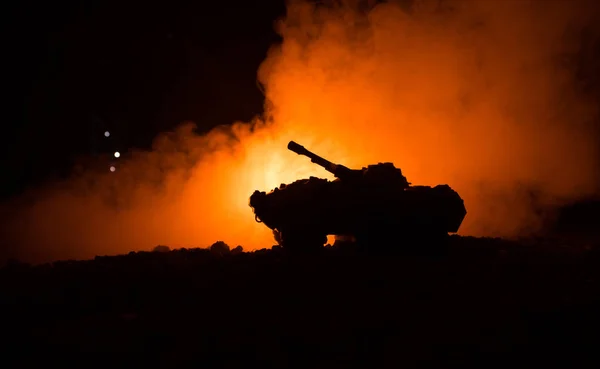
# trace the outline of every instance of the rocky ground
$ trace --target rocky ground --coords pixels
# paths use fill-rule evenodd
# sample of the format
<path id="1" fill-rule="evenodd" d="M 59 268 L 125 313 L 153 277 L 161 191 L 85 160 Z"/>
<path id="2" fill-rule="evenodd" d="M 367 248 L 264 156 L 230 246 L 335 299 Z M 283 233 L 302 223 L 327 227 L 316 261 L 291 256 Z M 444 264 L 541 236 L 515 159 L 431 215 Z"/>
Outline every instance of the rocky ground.
<path id="1" fill-rule="evenodd" d="M 371 255 L 356 251 L 352 244 L 334 245 L 312 255 L 289 255 L 279 248 L 248 253 L 230 252 L 222 248 L 145 252 L 81 261 L 63 261 L 35 267 L 13 263 L 0 270 L 4 362 L 2 366 L 31 368 L 53 365 L 83 367 L 215 367 L 296 368 L 463 367 L 596 367 L 600 322 L 600 249 L 594 244 L 571 245 L 557 241 L 510 242 L 501 240 L 452 236 L 445 246 L 428 253 L 429 245 L 393 242 L 395 253 Z"/>

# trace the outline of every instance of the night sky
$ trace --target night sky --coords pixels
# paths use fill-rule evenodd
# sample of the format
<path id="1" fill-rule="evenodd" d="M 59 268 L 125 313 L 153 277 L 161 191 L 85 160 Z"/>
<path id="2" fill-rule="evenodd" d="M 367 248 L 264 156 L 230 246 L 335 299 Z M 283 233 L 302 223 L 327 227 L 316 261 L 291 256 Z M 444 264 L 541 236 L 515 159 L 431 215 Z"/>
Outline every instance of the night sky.
<path id="1" fill-rule="evenodd" d="M 257 86 L 256 73 L 270 45 L 279 40 L 273 26 L 275 19 L 285 14 L 284 1 L 172 2 L 155 1 L 142 4 L 107 0 L 103 1 L 18 2 L 4 11 L 8 21 L 8 43 L 3 54 L 10 65 L 5 69 L 9 99 L 6 105 L 10 111 L 5 119 L 2 157 L 3 177 L 1 195 L 7 197 L 21 192 L 23 188 L 51 177 L 66 176 L 77 157 L 108 154 L 115 150 L 125 152 L 129 148 L 149 148 L 157 133 L 170 130 L 184 121 L 194 121 L 202 132 L 218 125 L 247 120 L 262 112 L 264 97 Z M 107 140 L 102 133 L 109 130 L 112 136 Z"/>
<path id="2" fill-rule="evenodd" d="M 264 99 L 256 80 L 258 66 L 265 59 L 268 48 L 280 40 L 274 29 L 274 22 L 285 13 L 285 0 L 210 2 L 197 1 L 167 2 L 157 1 L 141 4 L 109 1 L 73 1 L 45 2 L 23 1 L 9 5 L 4 9 L 6 33 L 5 50 L 5 88 L 7 95 L 1 162 L 3 176 L 0 197 L 5 198 L 21 192 L 25 187 L 56 176 L 66 177 L 78 158 L 112 154 L 116 149 L 125 152 L 130 148 L 148 148 L 158 133 L 170 130 L 185 121 L 194 121 L 202 133 L 217 125 L 249 120 L 262 112 Z M 578 62 L 585 88 L 598 90 L 598 65 L 600 47 L 592 35 L 584 36 L 589 38 Z M 105 139 L 103 133 L 110 130 L 111 138 Z"/>

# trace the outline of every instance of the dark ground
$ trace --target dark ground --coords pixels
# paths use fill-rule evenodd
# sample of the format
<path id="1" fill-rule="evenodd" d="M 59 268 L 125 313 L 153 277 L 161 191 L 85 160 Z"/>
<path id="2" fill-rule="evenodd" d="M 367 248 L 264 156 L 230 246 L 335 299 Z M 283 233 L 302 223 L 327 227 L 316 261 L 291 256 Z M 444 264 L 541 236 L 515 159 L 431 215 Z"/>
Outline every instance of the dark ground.
<path id="1" fill-rule="evenodd" d="M 291 257 L 278 248 L 234 255 L 199 249 L 139 253 L 33 267 L 14 264 L 1 269 L 0 280 L 5 358 L 10 361 L 1 367 L 35 367 L 72 364 L 77 367 L 211 367 L 300 368 L 455 367 L 595 367 L 598 363 L 600 288 L 600 247 L 591 244 L 576 248 L 558 243 L 523 243 L 452 236 L 446 248 L 435 253 L 408 252 L 370 256 L 354 250 L 351 244 L 324 248 L 320 254 Z M 429 245 L 411 244 L 414 250 L 427 250 Z"/>

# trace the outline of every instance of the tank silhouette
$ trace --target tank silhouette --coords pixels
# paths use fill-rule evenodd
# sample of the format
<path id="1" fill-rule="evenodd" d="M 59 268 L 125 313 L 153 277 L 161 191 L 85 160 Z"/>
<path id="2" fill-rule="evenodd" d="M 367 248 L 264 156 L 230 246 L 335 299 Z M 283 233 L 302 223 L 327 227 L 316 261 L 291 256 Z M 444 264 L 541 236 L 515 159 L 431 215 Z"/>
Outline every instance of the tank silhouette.
<path id="1" fill-rule="evenodd" d="M 462 197 L 448 185 L 426 186 L 412 186 L 399 168 L 388 162 L 370 165 L 361 169 L 352 169 L 340 164 L 335 164 L 311 152 L 294 141 L 289 141 L 288 149 L 300 155 L 307 156 L 314 163 L 324 168 L 336 177 L 334 181 L 313 177 L 282 185 L 268 193 L 256 190 L 250 197 L 250 206 L 253 210 L 257 222 L 261 222 L 272 230 L 278 243 L 286 249 L 313 249 L 325 245 L 328 235 L 354 238 L 357 243 L 371 249 L 390 247 L 390 238 L 397 242 L 412 236 L 420 238 L 444 237 L 457 232 L 466 215 L 466 210 Z"/>

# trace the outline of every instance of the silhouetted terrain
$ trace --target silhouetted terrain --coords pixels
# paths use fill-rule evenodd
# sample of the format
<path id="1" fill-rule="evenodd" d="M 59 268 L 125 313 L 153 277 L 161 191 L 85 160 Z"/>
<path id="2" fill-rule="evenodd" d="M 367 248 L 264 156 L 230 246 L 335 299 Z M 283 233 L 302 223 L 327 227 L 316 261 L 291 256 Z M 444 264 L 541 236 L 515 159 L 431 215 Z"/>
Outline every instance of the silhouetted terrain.
<path id="1" fill-rule="evenodd" d="M 566 368 L 592 362 L 598 342 L 598 317 L 600 277 L 598 248 L 591 244 L 576 248 L 558 244 L 513 242 L 452 236 L 446 246 L 434 252 L 396 252 L 392 255 L 368 255 L 355 251 L 352 244 L 329 246 L 317 254 L 293 256 L 279 248 L 243 253 L 201 249 L 135 253 L 86 261 L 64 261 L 33 267 L 13 263 L 1 270 L 3 351 L 11 364 L 26 368 L 73 363 L 79 367 L 123 365 L 129 367 L 245 367 L 364 368 L 389 367 L 499 367 L 561 365 Z M 413 244 L 412 250 L 427 250 L 427 245 Z M 399 244 L 397 250 L 410 249 Z"/>

